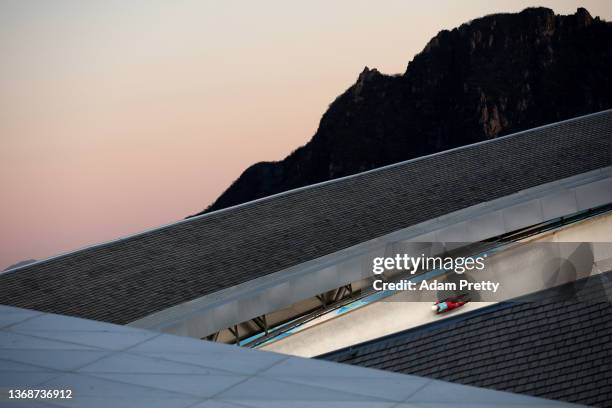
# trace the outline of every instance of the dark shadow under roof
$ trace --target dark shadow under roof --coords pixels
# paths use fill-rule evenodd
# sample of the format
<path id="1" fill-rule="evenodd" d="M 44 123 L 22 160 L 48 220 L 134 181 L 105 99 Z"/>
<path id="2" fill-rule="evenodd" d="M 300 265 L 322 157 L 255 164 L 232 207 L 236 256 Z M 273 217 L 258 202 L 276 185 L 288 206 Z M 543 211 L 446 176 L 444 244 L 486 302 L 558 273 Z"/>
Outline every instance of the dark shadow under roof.
<path id="1" fill-rule="evenodd" d="M 612 291 L 612 271 L 570 284 L 543 291 L 516 303 L 507 302 L 488 307 L 334 352 L 318 357 L 327 360 L 444 380 L 464 384 L 595 406 L 608 407 L 612 406 Z M 579 288 L 579 296 L 572 296 L 575 287 Z"/>
<path id="2" fill-rule="evenodd" d="M 0 275 L 0 303 L 14 306 L 123 324 L 167 308 L 301 263 L 463 208 L 512 194 L 525 189 L 612 165 L 612 111 L 591 115 L 410 161 L 307 188 L 300 189 L 198 217 L 131 237 L 75 252 Z"/>

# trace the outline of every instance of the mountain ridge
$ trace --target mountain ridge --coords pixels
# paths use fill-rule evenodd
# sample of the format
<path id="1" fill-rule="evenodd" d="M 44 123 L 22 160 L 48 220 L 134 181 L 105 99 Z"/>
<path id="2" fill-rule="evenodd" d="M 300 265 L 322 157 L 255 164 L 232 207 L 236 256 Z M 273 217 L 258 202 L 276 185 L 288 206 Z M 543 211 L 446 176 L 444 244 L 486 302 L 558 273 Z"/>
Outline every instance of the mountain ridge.
<path id="1" fill-rule="evenodd" d="M 349 175 L 382 166 L 605 109 L 612 107 L 612 82 L 607 76 L 608 67 L 612 65 L 612 25 L 590 15 L 586 9 L 580 7 L 574 15 L 561 16 L 546 8 L 528 8 L 519 13 L 494 14 L 475 19 L 451 30 L 441 30 L 408 64 L 404 74 L 386 75 L 365 66 L 355 83 L 333 101 L 322 117 L 317 130 L 311 140 L 280 161 L 256 163 L 245 170 L 216 201 L 198 215 L 307 185 Z"/>

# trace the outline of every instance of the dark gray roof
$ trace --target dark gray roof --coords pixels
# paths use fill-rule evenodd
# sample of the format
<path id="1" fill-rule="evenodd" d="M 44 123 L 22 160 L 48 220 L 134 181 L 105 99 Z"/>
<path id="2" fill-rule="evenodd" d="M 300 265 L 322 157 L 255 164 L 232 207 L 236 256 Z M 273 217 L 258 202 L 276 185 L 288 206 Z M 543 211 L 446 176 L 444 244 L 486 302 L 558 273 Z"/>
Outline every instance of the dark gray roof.
<path id="1" fill-rule="evenodd" d="M 465 384 L 596 406 L 612 406 L 612 302 L 612 271 L 602 275 L 541 292 L 521 302 L 503 303 L 431 324 L 327 354 L 319 358 L 350 364 L 412 374 Z M 571 298 L 572 286 L 580 288 L 578 297 Z"/>
<path id="2" fill-rule="evenodd" d="M 118 323 L 128 323 L 155 312 L 283 269 L 439 216 L 542 184 L 612 165 L 612 110 L 600 113 L 437 154 L 326 183 L 293 191 L 212 213 L 121 240 L 75 252 L 0 275 L 0 303 L 9 305 Z"/>

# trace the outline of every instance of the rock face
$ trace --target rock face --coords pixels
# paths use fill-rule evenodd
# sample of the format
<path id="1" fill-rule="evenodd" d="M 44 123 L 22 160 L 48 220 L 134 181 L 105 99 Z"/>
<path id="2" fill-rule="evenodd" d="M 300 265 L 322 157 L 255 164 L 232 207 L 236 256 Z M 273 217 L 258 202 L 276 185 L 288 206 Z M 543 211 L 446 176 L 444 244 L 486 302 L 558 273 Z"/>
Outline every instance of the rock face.
<path id="1" fill-rule="evenodd" d="M 309 143 L 299 148 L 280 162 L 261 162 L 249 167 L 205 212 L 216 210 L 298 187 L 348 175 L 400 161 L 605 109 L 612 107 L 612 24 L 593 17 L 584 9 L 578 9 L 574 15 L 561 16 L 546 8 L 530 8 L 516 14 L 496 14 L 474 20 L 450 31 L 445 30 L 436 35 L 409 64 L 403 75 L 388 76 L 366 67 L 352 86 L 335 100 L 321 119 L 318 130 Z"/>

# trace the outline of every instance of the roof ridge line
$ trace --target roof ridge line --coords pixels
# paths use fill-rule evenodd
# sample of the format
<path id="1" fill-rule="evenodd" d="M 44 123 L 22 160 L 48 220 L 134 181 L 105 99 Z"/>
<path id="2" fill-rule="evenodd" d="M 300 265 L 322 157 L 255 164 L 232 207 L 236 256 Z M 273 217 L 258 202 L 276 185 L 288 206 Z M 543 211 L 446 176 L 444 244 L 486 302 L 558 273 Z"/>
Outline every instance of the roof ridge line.
<path id="1" fill-rule="evenodd" d="M 3 271 L 0 271 L 0 274 L 10 273 L 54 260 L 72 255 L 83 251 L 129 240 L 134 238 L 177 225 L 190 222 L 226 212 L 287 195 L 294 194 L 301 191 L 319 187 L 329 184 L 338 183 L 368 174 L 372 173 L 385 171 L 389 169 L 402 166 L 407 164 L 458 151 L 515 137 L 518 137 L 527 133 L 552 127 L 575 121 L 607 114 L 612 112 L 612 108 L 583 115 L 527 129 L 507 135 L 466 145 L 461 146 L 398 162 L 357 173 L 300 187 L 267 196 L 210 212 L 182 219 L 117 238 L 89 245 L 55 255 L 21 266 Z"/>

